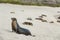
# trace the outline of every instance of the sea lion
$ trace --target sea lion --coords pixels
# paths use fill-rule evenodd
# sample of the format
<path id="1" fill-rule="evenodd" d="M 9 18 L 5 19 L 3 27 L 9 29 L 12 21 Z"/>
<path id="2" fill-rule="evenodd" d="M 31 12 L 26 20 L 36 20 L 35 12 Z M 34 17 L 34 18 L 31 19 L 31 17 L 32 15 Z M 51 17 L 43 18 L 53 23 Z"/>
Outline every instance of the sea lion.
<path id="1" fill-rule="evenodd" d="M 19 34 L 30 35 L 32 36 L 31 32 L 27 29 L 20 27 L 18 23 L 16 18 L 11 18 L 12 20 L 12 32 L 15 32 Z"/>

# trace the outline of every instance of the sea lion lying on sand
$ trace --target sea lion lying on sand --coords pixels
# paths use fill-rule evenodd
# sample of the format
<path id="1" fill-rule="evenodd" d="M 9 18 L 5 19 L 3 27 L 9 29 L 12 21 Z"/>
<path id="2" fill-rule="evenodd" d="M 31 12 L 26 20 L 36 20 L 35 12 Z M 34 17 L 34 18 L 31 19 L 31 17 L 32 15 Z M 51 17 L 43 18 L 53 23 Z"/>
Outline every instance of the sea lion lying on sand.
<path id="1" fill-rule="evenodd" d="M 17 19 L 15 18 L 11 18 L 12 20 L 12 32 L 15 32 L 19 34 L 23 34 L 29 36 L 27 35 L 31 35 L 32 36 L 31 32 L 27 29 L 20 27 L 18 23 L 17 24 Z"/>

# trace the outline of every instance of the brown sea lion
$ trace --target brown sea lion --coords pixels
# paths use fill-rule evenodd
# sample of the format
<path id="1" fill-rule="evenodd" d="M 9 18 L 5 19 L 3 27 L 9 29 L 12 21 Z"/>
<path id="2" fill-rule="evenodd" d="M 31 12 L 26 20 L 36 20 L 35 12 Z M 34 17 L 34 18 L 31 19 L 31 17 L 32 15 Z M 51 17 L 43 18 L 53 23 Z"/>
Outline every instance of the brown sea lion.
<path id="1" fill-rule="evenodd" d="M 12 20 L 12 24 L 11 22 L 12 26 L 12 32 L 17 31 L 16 20 L 17 22 L 16 18 L 11 18 Z"/>
<path id="2" fill-rule="evenodd" d="M 30 35 L 32 36 L 31 32 L 27 29 L 20 27 L 18 23 L 17 24 L 17 19 L 15 18 L 11 18 L 12 20 L 12 31 L 18 33 L 19 34 Z M 34 34 L 33 36 L 35 36 Z"/>

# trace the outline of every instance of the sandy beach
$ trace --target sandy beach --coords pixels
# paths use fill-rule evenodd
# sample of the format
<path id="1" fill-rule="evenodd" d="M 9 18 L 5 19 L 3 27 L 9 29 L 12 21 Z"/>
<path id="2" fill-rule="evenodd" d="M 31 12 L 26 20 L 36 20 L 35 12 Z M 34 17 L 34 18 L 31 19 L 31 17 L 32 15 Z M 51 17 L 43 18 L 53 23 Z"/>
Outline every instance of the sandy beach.
<path id="1" fill-rule="evenodd" d="M 60 19 L 57 19 L 58 15 L 60 15 L 60 7 L 55 7 L 41 6 L 30 6 L 22 5 L 8 4 L 1 3 L 0 6 L 0 40 L 60 40 L 60 23 L 56 21 L 58 20 Z M 19 25 L 23 28 L 29 29 L 33 36 L 34 35 L 36 36 L 34 37 L 30 36 L 26 36 L 22 34 L 18 34 L 14 32 L 10 32 L 12 31 L 11 26 L 11 18 L 13 18 L 13 17 L 17 18 L 17 21 Z M 43 14 L 47 17 L 43 17 L 44 20 L 48 20 L 45 22 L 40 21 L 42 20 L 36 20 L 36 18 L 40 18 L 38 17 L 42 15 Z M 30 22 L 34 25 L 33 26 L 27 25 L 23 25 L 23 22 Z M 27 18 L 31 18 L 33 20 L 27 20 Z M 50 22 L 52 21 L 55 23 Z M 56 17 L 56 15 L 57 15 L 57 16 Z"/>

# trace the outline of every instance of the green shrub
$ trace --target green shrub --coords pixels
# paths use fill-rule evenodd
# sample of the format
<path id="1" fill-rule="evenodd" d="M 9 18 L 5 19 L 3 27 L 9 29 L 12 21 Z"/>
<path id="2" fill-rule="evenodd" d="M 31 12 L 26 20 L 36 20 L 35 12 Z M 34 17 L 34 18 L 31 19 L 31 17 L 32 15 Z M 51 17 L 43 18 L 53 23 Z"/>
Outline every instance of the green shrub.
<path id="1" fill-rule="evenodd" d="M 27 5 L 31 5 L 42 6 L 49 6 L 56 7 L 60 7 L 60 4 L 45 4 L 41 3 L 43 4 L 35 3 L 31 3 L 33 2 L 27 3 L 25 3 L 19 0 L 0 0 L 0 3 L 9 3 L 16 4 Z"/>

